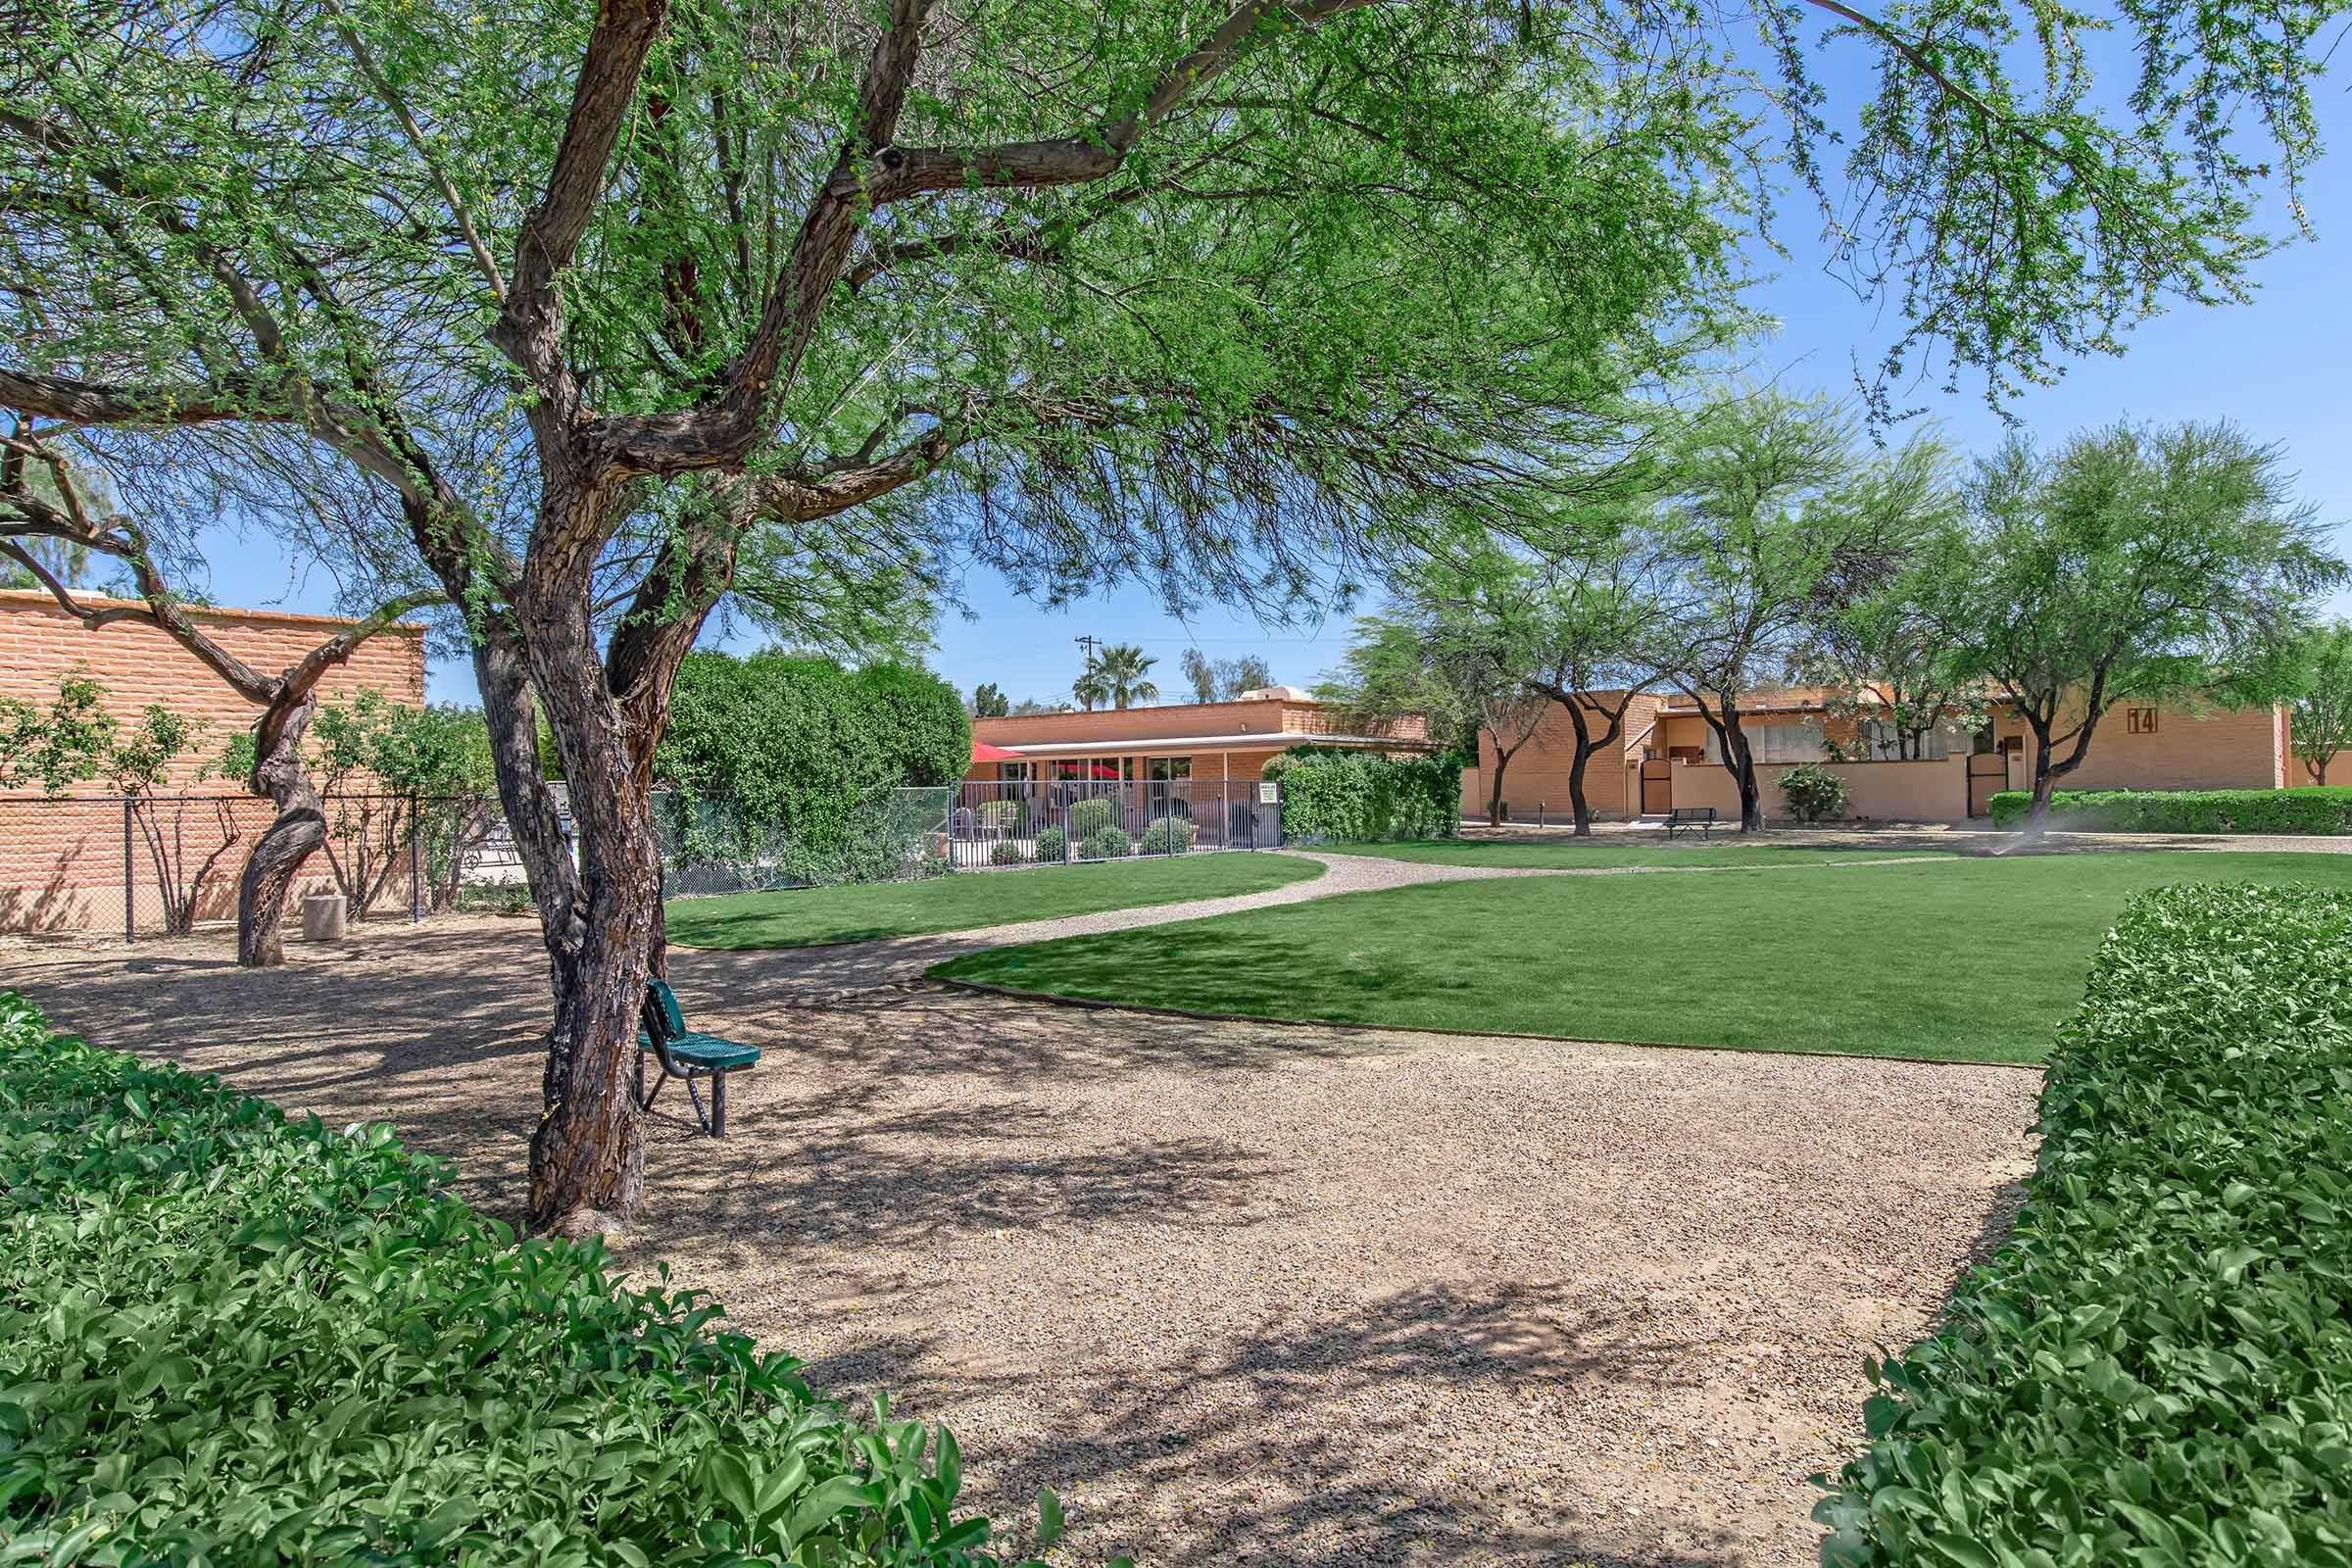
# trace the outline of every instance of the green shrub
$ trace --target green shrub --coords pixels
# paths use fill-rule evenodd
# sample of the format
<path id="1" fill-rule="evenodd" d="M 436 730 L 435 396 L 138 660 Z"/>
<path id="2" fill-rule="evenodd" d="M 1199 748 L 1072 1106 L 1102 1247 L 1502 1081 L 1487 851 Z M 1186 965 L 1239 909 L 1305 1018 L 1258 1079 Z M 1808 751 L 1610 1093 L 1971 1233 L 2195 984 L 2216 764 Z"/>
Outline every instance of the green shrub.
<path id="1" fill-rule="evenodd" d="M 1059 862 L 1066 858 L 1067 851 L 1067 841 L 1063 828 L 1050 827 L 1042 830 L 1036 835 L 1034 857 L 1037 861 L 1043 863 Z"/>
<path id="2" fill-rule="evenodd" d="M 761 867 L 750 880 L 833 882 L 903 876 L 944 808 L 935 802 L 902 807 L 892 793 L 909 786 L 940 789 L 958 780 L 970 762 L 970 727 L 956 691 L 928 671 L 884 662 L 848 670 L 833 661 L 768 652 L 741 660 L 716 651 L 688 654 L 679 670 L 669 727 L 655 757 L 656 779 L 663 788 L 663 827 L 673 867 L 728 862 Z"/>
<path id="3" fill-rule="evenodd" d="M 990 860 L 992 864 L 1002 865 L 1024 863 L 1028 857 L 1018 842 L 1010 840 L 1000 840 L 992 845 L 990 851 Z"/>
<path id="4" fill-rule="evenodd" d="M 622 1288 L 597 1246 L 518 1238 L 446 1194 L 448 1166 L 406 1152 L 383 1126 L 335 1132 L 185 1072 L 50 1035 L 40 1014 L 14 993 L 0 995 L 0 1533 L 15 1557 L 81 1564 L 350 1563 L 730 1564 L 744 1562 L 979 1564 L 988 1525 L 956 1518 L 959 1455 L 944 1428 L 846 1414 L 804 1383 L 796 1362 L 718 1329 L 719 1309 L 684 1291 Z"/>
<path id="5" fill-rule="evenodd" d="M 1198 832 L 1196 825 L 1188 818 L 1168 816 L 1154 819 L 1147 824 L 1140 838 L 1139 849 L 1141 854 L 1162 856 L 1185 853 L 1193 848 Z"/>
<path id="6" fill-rule="evenodd" d="M 1822 1550 L 1826 1565 L 2342 1564 L 2352 1560 L 2352 895 L 2328 888 L 2187 885 L 2143 895 L 2129 906 L 2094 961 L 2082 1008 L 2061 1031 L 2041 1099 L 2039 1166 L 2007 1244 L 1958 1290 L 1947 1330 L 1871 1375 L 1882 1389 L 1865 1406 L 1871 1444 L 1815 1510 L 1835 1532 Z"/>
<path id="7" fill-rule="evenodd" d="M 1104 828 L 1116 825 L 1119 812 L 1118 802 L 1102 797 L 1089 797 L 1069 804 L 1065 812 L 1066 827 L 1071 837 L 1084 841 Z"/>
<path id="8" fill-rule="evenodd" d="M 1389 759 L 1370 753 L 1301 746 L 1270 760 L 1263 776 L 1280 781 L 1283 789 L 1282 822 L 1286 839 L 1354 841 L 1457 836 L 1460 816 L 1460 760 L 1449 757 Z"/>
<path id="9" fill-rule="evenodd" d="M 2274 790 L 2142 791 L 2053 791 L 2051 825 L 2081 831 L 2220 833 L 2352 834 L 2352 787 L 2333 786 Z M 2003 791 L 1989 798 L 1989 813 L 1996 827 L 2020 825 L 2030 815 L 2032 799 L 2029 792 Z"/>
<path id="10" fill-rule="evenodd" d="M 1777 782 L 1790 814 L 1800 823 L 1815 823 L 1842 817 L 1846 813 L 1849 798 L 1848 785 L 1843 777 L 1817 763 L 1804 763 L 1785 770 Z"/>
<path id="11" fill-rule="evenodd" d="M 1133 852 L 1134 842 L 1122 827 L 1104 826 L 1086 834 L 1079 844 L 1079 858 L 1086 859 L 1111 859 L 1125 858 Z"/>

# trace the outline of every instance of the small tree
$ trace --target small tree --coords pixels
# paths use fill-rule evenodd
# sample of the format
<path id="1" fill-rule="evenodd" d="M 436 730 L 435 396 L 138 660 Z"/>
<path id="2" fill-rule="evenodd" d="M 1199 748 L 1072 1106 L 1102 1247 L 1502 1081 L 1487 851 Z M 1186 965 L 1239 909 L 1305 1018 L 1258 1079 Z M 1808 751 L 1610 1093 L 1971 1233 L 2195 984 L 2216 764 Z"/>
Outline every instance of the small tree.
<path id="1" fill-rule="evenodd" d="M 1269 667 L 1262 658 L 1251 654 L 1234 659 L 1211 660 L 1197 647 L 1186 648 L 1181 658 L 1181 669 L 1193 691 L 1196 703 L 1233 702 L 1245 692 L 1273 685 Z"/>
<path id="2" fill-rule="evenodd" d="M 1530 606 L 1530 626 L 1523 639 L 1535 662 L 1525 685 L 1563 710 L 1574 735 L 1568 781 L 1575 835 L 1591 836 L 1592 819 L 1585 781 L 1592 760 L 1619 742 L 1633 700 L 1656 678 L 1657 670 L 1643 656 L 1668 612 L 1661 580 L 1663 554 L 1655 538 L 1629 525 L 1603 525 L 1546 577 Z"/>
<path id="3" fill-rule="evenodd" d="M 998 717 L 1004 716 L 1009 712 L 1010 705 L 1000 687 L 993 683 L 983 683 L 974 688 L 970 710 L 973 717 Z"/>
<path id="4" fill-rule="evenodd" d="M 2312 629 L 2299 650 L 2291 716 L 2291 745 L 2314 784 L 2325 784 L 2332 759 L 2352 745 L 2352 622 L 2339 620 Z"/>
<path id="5" fill-rule="evenodd" d="M 1933 491 L 1918 478 L 1940 462 L 1939 448 L 1917 440 L 1886 459 L 1864 460 L 1852 415 L 1829 400 L 1766 392 L 1722 400 L 1699 413 L 1669 463 L 1660 535 L 1670 563 L 1672 611 L 1654 619 L 1647 655 L 1661 671 L 1696 703 L 1740 795 L 1742 832 L 1764 826 L 1760 786 L 1739 701 L 1741 693 L 1770 682 L 1797 663 L 1806 633 L 1837 601 L 1838 585 L 1857 562 L 1920 531 L 1913 510 L 1933 503 Z"/>
<path id="6" fill-rule="evenodd" d="M 1322 694 L 1375 724 L 1418 713 L 1461 746 L 1471 760 L 1483 758 L 1482 740 L 1493 745 L 1496 761 L 1488 782 L 1487 822 L 1499 826 L 1505 811 L 1504 786 L 1509 762 L 1534 736 L 1548 707 L 1547 699 L 1530 690 L 1526 678 L 1534 663 L 1528 641 L 1533 615 L 1527 607 L 1537 584 L 1534 568 L 1498 548 L 1489 548 L 1458 562 L 1428 561 L 1397 573 L 1391 583 L 1391 612 L 1358 618 L 1338 679 L 1323 686 Z"/>
<path id="7" fill-rule="evenodd" d="M 1139 646 L 1112 644 L 1092 655 L 1086 668 L 1073 687 L 1073 694 L 1089 711 L 1103 704 L 1123 710 L 1136 703 L 1155 703 L 1159 694 L 1156 685 L 1148 678 L 1148 672 L 1157 660 L 1144 654 Z"/>
<path id="8" fill-rule="evenodd" d="M 96 777 L 105 766 L 114 745 L 118 725 L 102 705 L 104 686 L 85 672 L 70 672 L 59 679 L 57 695 L 45 710 L 14 697 L 0 696 L 0 790 L 36 786 L 51 798 L 63 796 L 74 784 Z"/>
<path id="9" fill-rule="evenodd" d="M 2229 423 L 2153 426 L 2121 422 L 2076 436 L 2052 454 L 2018 436 L 1982 464 L 1968 488 L 1969 521 L 1946 540 L 1920 582 L 1938 633 L 1968 675 L 1983 680 L 2022 718 L 2034 740 L 2033 805 L 2025 831 L 2043 831 L 2053 788 L 2086 759 L 2101 717 L 2117 704 L 2155 705 L 2204 694 L 2231 702 L 2273 700 L 2281 685 L 2282 654 L 2307 629 L 2310 597 L 2344 577 L 2344 564 L 2324 551 L 2311 507 L 2295 502 L 2278 448 L 2256 444 Z"/>
<path id="10" fill-rule="evenodd" d="M 190 803 L 183 797 L 166 818 L 165 787 L 177 760 L 192 754 L 210 721 L 179 714 L 161 704 L 149 704 L 126 733 L 118 733 L 110 747 L 104 770 L 126 801 L 163 900 L 168 935 L 184 935 L 193 929 L 206 890 L 223 858 L 245 837 L 226 797 L 208 797 L 193 808 L 213 819 L 213 847 L 191 846 L 186 835 Z"/>

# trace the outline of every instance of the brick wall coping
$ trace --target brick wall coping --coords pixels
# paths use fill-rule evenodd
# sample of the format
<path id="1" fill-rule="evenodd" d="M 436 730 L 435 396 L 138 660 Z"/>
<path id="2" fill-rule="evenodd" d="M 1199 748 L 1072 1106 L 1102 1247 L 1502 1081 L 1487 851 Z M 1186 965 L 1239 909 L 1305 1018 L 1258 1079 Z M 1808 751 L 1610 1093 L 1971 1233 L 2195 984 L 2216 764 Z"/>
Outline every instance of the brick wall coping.
<path id="1" fill-rule="evenodd" d="M 272 610 L 203 606 L 183 603 L 181 609 L 193 618 L 213 621 L 346 629 L 359 624 L 360 618 Z M 71 618 L 45 589 L 0 589 L 0 611 L 34 611 Z M 76 602 L 92 610 L 122 608 L 145 610 L 145 602 L 76 593 Z M 420 622 L 400 620 L 386 630 L 421 633 L 427 628 Z"/>

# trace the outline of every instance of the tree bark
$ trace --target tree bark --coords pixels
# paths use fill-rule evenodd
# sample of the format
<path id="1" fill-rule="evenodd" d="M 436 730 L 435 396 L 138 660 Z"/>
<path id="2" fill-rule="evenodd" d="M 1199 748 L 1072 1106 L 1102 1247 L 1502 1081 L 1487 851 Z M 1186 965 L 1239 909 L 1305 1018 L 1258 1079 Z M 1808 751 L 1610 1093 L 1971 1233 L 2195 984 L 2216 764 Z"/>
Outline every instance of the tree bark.
<path id="1" fill-rule="evenodd" d="M 250 856 L 239 881 L 237 961 L 241 967 L 270 967 L 284 962 L 282 931 L 286 894 L 303 863 L 325 843 L 326 834 L 321 804 L 300 756 L 299 745 L 317 709 L 315 691 L 306 691 L 298 697 L 283 696 L 267 710 L 257 730 L 255 763 L 249 786 L 256 795 L 271 800 L 277 813 Z"/>
<path id="2" fill-rule="evenodd" d="M 1740 804 L 1740 832 L 1745 833 L 1762 831 L 1766 825 L 1761 804 L 1761 794 L 1751 750 L 1745 738 L 1736 701 L 1725 693 L 1721 698 L 1724 764 L 1736 780 Z"/>
<path id="3" fill-rule="evenodd" d="M 1502 824 L 1504 808 L 1504 780 L 1510 754 L 1502 749 L 1497 736 L 1496 753 L 1496 764 L 1493 774 L 1487 814 L 1489 827 L 1498 827 Z"/>

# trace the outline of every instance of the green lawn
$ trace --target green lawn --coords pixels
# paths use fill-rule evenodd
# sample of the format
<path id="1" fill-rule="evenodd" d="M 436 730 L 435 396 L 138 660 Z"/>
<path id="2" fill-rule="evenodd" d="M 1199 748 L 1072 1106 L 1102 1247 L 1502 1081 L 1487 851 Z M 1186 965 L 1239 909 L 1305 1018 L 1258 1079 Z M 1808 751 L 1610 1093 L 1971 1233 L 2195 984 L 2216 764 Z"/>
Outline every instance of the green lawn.
<path id="1" fill-rule="evenodd" d="M 1516 878 L 1361 894 L 1143 930 L 984 952 L 941 965 L 940 973 L 1060 995 L 1277 1018 L 1480 1030 L 1684 1045 L 2023 1062 L 2040 1059 L 2058 1023 L 2079 1004 L 2088 958 L 2128 897 L 2145 888 L 2190 880 L 2352 882 L 2352 855 L 2111 853 L 1660 876 Z"/>
<path id="2" fill-rule="evenodd" d="M 1324 847 L 1327 853 L 1444 864 L 1505 867 L 1615 869 L 1633 867 L 1667 868 L 1781 864 L 1819 864 L 1831 861 L 1856 861 L 1964 853 L 1956 850 L 1866 849 L 1693 841 L 1687 845 L 1624 845 L 1605 842 L 1533 844 L 1433 839 L 1370 844 L 1337 844 Z"/>
<path id="3" fill-rule="evenodd" d="M 1029 920 L 1259 892 L 1319 876 L 1323 866 L 1298 857 L 1260 853 L 1204 853 L 1179 858 L 1141 858 L 1118 863 L 956 873 L 923 881 L 828 887 L 672 900 L 666 906 L 667 939 L 678 945 L 734 951 L 843 942 L 978 928 Z"/>

